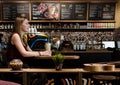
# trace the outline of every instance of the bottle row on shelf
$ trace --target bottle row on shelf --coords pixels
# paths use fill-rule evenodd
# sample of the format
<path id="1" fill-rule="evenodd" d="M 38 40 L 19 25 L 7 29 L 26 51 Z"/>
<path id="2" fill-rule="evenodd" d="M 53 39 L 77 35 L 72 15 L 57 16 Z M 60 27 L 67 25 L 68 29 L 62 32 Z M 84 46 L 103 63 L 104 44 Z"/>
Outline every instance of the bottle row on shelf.
<path id="1" fill-rule="evenodd" d="M 108 23 L 87 23 L 87 28 L 115 28 L 115 23 L 109 22 L 110 23 L 106 22 Z"/>
<path id="2" fill-rule="evenodd" d="M 51 29 L 49 28 L 54 29 L 60 29 L 58 28 L 63 29 L 91 29 L 89 28 L 93 29 L 92 28 L 98 29 L 96 28 L 109 28 L 107 29 L 111 28 L 115 28 L 115 23 L 113 22 L 106 22 L 102 23 L 98 22 L 100 23 L 95 22 L 83 23 L 79 23 L 75 22 L 77 23 L 52 23 L 47 25 L 41 24 L 32 24 L 31 27 L 38 28 L 47 28 Z"/>
<path id="3" fill-rule="evenodd" d="M 96 29 L 99 28 L 97 29 L 102 28 L 100 29 L 104 28 L 102 29 L 107 28 L 109 29 L 110 28 L 115 28 L 115 23 L 113 22 L 107 22 L 101 23 L 103 22 L 99 23 L 95 22 L 83 23 L 79 23 L 75 22 L 77 23 L 30 23 L 30 28 L 43 29 L 94 29 L 92 28 Z M 11 29 L 15 26 L 14 25 L 13 23 L 3 23 L 1 24 L 0 25 L 0 29 Z"/>
<path id="4" fill-rule="evenodd" d="M 12 23 L 8 24 L 0 24 L 0 29 L 13 29 L 14 25 L 15 24 L 10 24 Z"/>

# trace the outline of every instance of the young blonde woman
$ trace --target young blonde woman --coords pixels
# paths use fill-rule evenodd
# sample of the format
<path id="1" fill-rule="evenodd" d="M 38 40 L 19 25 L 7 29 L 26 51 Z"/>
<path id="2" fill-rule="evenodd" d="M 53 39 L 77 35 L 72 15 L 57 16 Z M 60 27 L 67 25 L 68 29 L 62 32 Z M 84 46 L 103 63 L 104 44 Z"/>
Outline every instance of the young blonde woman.
<path id="1" fill-rule="evenodd" d="M 28 19 L 21 17 L 17 17 L 15 21 L 15 26 L 13 30 L 13 32 L 10 37 L 9 39 L 8 46 L 7 55 L 8 61 L 11 61 L 13 59 L 21 59 L 23 62 L 23 67 L 26 68 L 31 68 L 36 66 L 34 59 L 34 57 L 40 57 L 51 56 L 51 51 L 32 51 L 29 46 L 25 38 L 25 32 L 26 34 L 29 30 L 30 26 Z M 40 81 L 39 81 L 41 84 L 38 85 L 42 85 L 43 82 L 47 81 L 46 80 L 46 75 L 44 74 L 36 74 L 35 77 L 36 75 L 39 76 Z M 14 79 L 10 78 L 9 77 L 10 81 L 14 81 L 15 79 L 16 78 L 17 80 L 16 76 L 20 77 L 17 75 L 16 75 L 12 78 Z M 33 79 L 32 79 L 33 81 L 35 80 Z M 17 81 L 15 81 L 15 82 L 19 82 Z M 36 85 L 36 84 L 34 81 L 35 85 Z M 34 85 L 33 83 L 32 85 Z"/>
<path id="2" fill-rule="evenodd" d="M 30 58 L 38 57 L 38 56 L 40 57 L 51 56 L 51 51 L 32 51 L 29 46 L 26 40 L 25 39 L 24 34 L 25 36 L 25 33 L 29 31 L 30 26 L 29 21 L 25 18 L 21 17 L 17 17 L 15 21 L 15 28 L 14 26 L 13 32 L 10 37 L 9 40 L 8 47 L 7 56 L 9 60 L 16 59 L 20 59 L 24 62 L 22 63 L 26 63 L 27 62 L 32 64 L 33 62 L 26 61 Z"/>

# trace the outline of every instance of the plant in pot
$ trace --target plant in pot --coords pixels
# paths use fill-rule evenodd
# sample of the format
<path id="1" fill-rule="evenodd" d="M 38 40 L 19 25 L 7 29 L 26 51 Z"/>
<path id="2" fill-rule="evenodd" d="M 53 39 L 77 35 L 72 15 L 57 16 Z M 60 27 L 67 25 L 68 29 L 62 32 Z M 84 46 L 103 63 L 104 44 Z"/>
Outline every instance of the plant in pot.
<path id="1" fill-rule="evenodd" d="M 64 62 L 64 58 L 62 54 L 61 53 L 57 53 L 53 56 L 52 60 L 53 59 L 55 66 L 56 70 L 62 70 L 63 62 Z"/>

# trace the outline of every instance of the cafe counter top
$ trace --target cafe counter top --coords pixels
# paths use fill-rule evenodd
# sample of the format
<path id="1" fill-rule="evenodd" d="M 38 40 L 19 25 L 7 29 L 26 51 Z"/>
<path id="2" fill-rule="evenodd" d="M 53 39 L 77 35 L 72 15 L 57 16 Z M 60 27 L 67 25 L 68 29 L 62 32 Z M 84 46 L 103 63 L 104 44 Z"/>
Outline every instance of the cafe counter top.
<path id="1" fill-rule="evenodd" d="M 64 59 L 79 59 L 80 57 L 76 55 L 63 55 Z M 39 57 L 34 57 L 37 59 L 52 59 L 53 56 L 37 56 Z"/>
<path id="2" fill-rule="evenodd" d="M 75 51 L 72 50 L 68 51 L 63 50 L 65 51 L 59 51 L 57 52 L 66 53 L 112 53 L 114 51 L 110 50 L 106 50 L 102 49 L 100 50 L 87 50 Z"/>

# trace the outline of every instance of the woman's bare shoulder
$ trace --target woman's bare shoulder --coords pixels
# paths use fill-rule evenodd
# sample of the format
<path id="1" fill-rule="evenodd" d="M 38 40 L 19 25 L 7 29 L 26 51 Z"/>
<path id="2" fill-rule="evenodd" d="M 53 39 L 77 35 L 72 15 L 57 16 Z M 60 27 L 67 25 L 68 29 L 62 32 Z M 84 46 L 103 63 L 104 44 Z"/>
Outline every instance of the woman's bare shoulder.
<path id="1" fill-rule="evenodd" d="M 18 42 L 20 39 L 19 34 L 17 33 L 13 33 L 11 37 L 11 42 L 14 46 L 14 43 Z"/>
<path id="2" fill-rule="evenodd" d="M 13 32 L 12 37 L 16 37 L 20 35 L 18 33 L 14 33 Z"/>
<path id="3" fill-rule="evenodd" d="M 15 40 L 21 37 L 19 35 L 18 33 L 14 33 L 12 36 L 12 40 L 16 39 Z"/>

